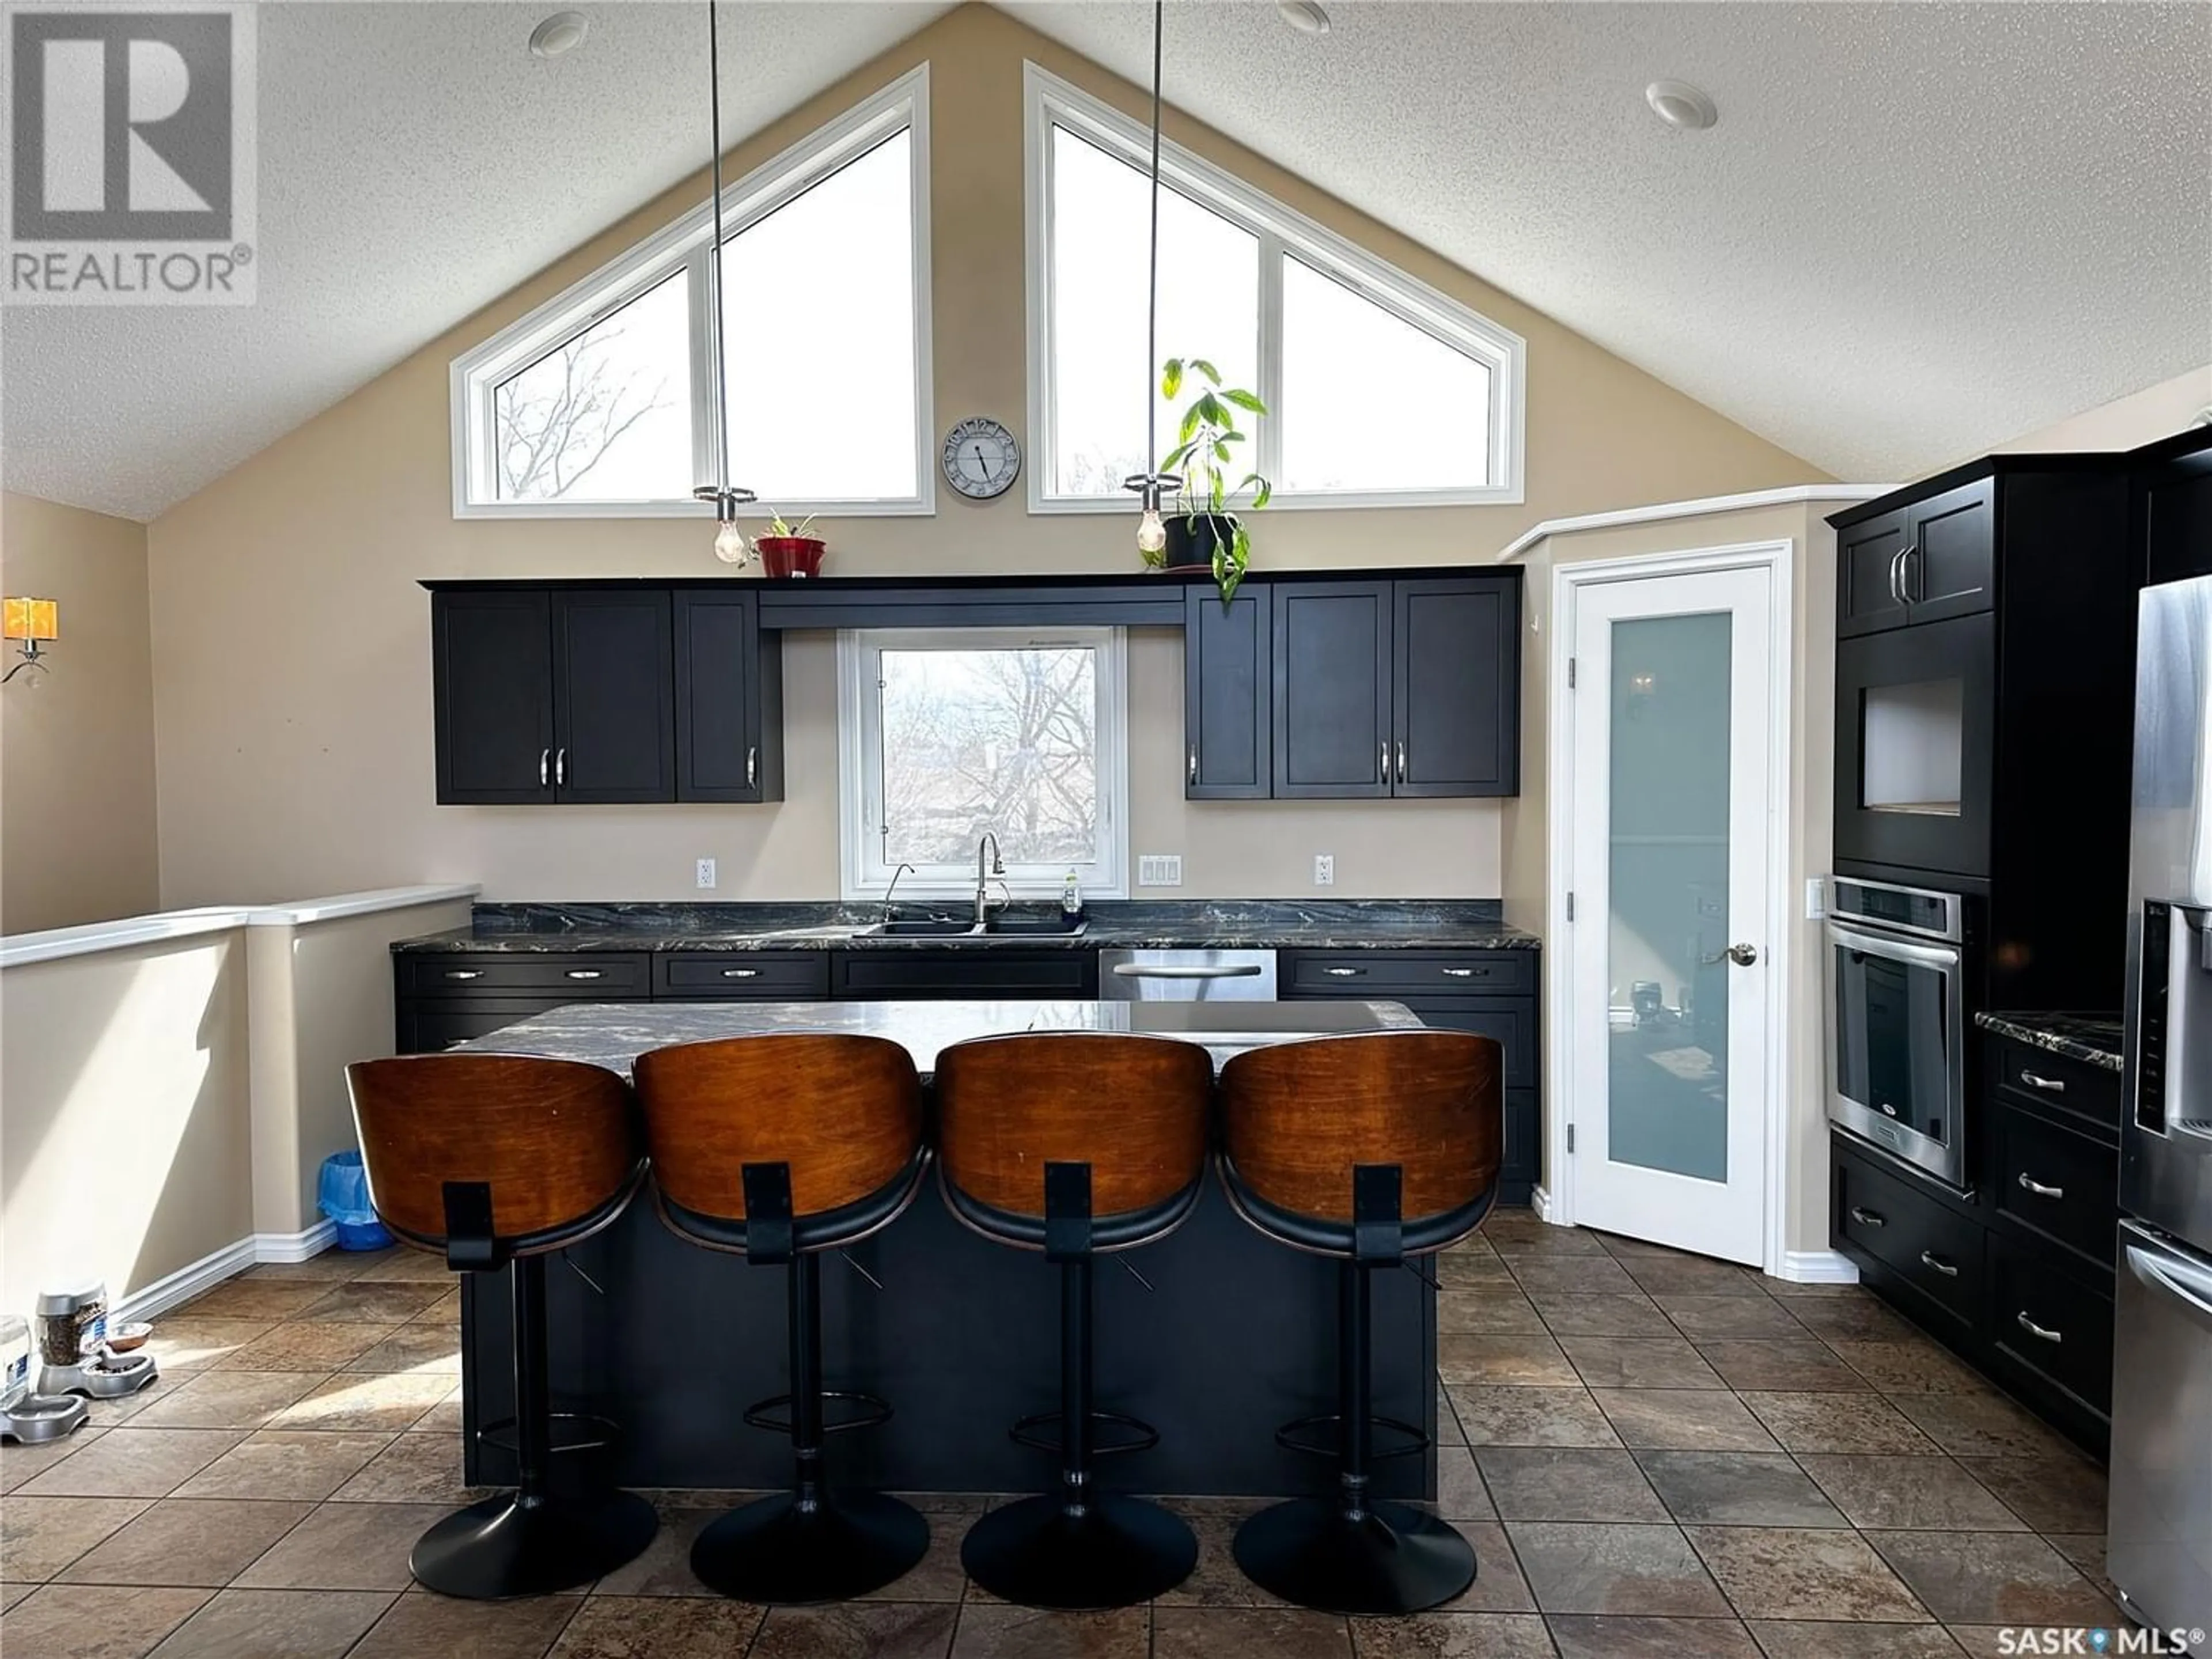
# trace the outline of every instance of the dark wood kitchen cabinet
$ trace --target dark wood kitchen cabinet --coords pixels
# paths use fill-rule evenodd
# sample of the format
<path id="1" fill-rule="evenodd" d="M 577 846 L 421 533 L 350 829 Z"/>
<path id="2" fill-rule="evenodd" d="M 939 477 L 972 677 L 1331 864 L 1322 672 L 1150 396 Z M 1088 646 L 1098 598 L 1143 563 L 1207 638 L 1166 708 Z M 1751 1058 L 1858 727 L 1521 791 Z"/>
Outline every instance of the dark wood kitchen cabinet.
<path id="1" fill-rule="evenodd" d="M 781 636 L 760 632 L 756 595 L 748 590 L 622 584 L 540 586 L 490 583 L 441 585 L 432 592 L 437 798 L 444 805 L 626 804 L 690 801 L 751 803 L 782 798 Z"/>
<path id="2" fill-rule="evenodd" d="M 1518 791 L 1520 585 L 1517 572 L 1424 578 L 1277 585 L 1273 601 L 1273 795 L 1279 799 L 1360 799 L 1510 795 Z"/>
<path id="3" fill-rule="evenodd" d="M 1847 524 L 1838 530 L 1838 638 L 1881 632 L 1990 610 L 1995 605 L 1996 481 L 1986 476 Z"/>
<path id="4" fill-rule="evenodd" d="M 1212 582 L 1192 583 L 1186 598 L 1185 647 L 1186 757 L 1184 793 L 1191 799 L 1266 799 L 1273 792 L 1272 601 L 1265 584 L 1244 583 L 1226 604 Z"/>
<path id="5" fill-rule="evenodd" d="M 2154 584 L 2212 574 L 2212 427 L 2198 427 L 2135 452 L 2132 486 L 2130 543 L 2144 554 L 2147 581 Z"/>

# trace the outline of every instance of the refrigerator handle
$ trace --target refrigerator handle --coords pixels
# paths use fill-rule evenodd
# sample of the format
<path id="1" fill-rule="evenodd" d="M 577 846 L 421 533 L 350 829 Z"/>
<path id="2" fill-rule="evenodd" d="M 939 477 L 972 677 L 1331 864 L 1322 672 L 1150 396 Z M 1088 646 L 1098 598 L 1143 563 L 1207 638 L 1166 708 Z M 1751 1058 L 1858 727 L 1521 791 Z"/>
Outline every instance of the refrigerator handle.
<path id="1" fill-rule="evenodd" d="M 2198 1322 L 2212 1328 L 2212 1275 L 2130 1243 L 2125 1247 L 2128 1266 L 2136 1277 L 2148 1288 L 2162 1292 L 2181 1304 Z"/>

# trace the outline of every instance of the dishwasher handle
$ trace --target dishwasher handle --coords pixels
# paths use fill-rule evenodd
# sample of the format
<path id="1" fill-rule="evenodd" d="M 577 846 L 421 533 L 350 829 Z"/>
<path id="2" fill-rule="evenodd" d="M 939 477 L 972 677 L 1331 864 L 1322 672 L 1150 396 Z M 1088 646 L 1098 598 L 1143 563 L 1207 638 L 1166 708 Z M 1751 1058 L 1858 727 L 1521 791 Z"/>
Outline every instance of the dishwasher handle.
<path id="1" fill-rule="evenodd" d="M 1260 963 L 1185 965 L 1127 963 L 1115 965 L 1109 971 L 1117 977 L 1136 979 L 1182 980 L 1212 980 L 1259 976 L 1264 970 Z"/>

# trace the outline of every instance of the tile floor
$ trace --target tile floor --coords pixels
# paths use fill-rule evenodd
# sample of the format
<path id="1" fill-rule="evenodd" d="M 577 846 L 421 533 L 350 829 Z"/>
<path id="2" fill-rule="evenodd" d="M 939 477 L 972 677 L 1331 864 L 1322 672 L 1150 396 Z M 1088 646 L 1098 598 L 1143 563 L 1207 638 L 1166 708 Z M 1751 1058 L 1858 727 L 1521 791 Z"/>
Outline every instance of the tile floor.
<path id="1" fill-rule="evenodd" d="M 1856 1288 L 1787 1285 L 1733 1267 L 1503 1212 L 1441 1264 L 1442 1505 L 1476 1546 L 1480 1577 L 1453 1608 L 1401 1621 L 1351 1621 L 1280 1607 L 1240 1578 L 1226 1551 L 1243 1504 L 1185 1504 L 1202 1544 L 1198 1574 L 1157 1606 L 1092 1615 L 1046 1615 L 991 1601 L 958 1569 L 962 1500 L 942 1504 L 933 1553 L 913 1574 L 867 1602 L 772 1612 L 701 1595 L 684 1563 L 706 1493 L 659 1493 L 665 1528 L 648 1555 L 582 1594 L 500 1607 L 459 1603 L 408 1588 L 406 1550 L 424 1526 L 467 1496 L 459 1481 L 456 1291 L 434 1258 L 403 1253 L 255 1268 L 158 1322 L 162 1380 L 55 1448 L 0 1449 L 0 1649 L 9 1659 L 641 1659 L 749 1654 L 752 1659 L 1448 1659 L 1448 1656 L 1785 1659 L 1912 1659 L 1998 1653 L 2000 1628 L 2114 1623 L 2101 1568 L 2104 1482 L 2099 1468 Z"/>

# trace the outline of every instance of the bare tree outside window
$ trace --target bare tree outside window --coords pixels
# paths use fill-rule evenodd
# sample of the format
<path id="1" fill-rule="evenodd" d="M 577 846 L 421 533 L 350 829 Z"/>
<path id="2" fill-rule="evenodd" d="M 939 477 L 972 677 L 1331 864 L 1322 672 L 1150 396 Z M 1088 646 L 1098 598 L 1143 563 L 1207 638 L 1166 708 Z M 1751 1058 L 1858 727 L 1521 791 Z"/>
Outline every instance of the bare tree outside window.
<path id="1" fill-rule="evenodd" d="M 690 491 L 686 273 L 678 274 L 501 384 L 494 397 L 501 496 L 511 501 L 684 499 Z"/>
<path id="2" fill-rule="evenodd" d="M 987 830 L 996 832 L 1008 865 L 1089 864 L 1098 857 L 1097 666 L 1089 647 L 1039 647 L 957 650 L 883 650 L 879 654 L 885 863 L 910 862 L 923 867 L 972 859 L 978 837 Z"/>

